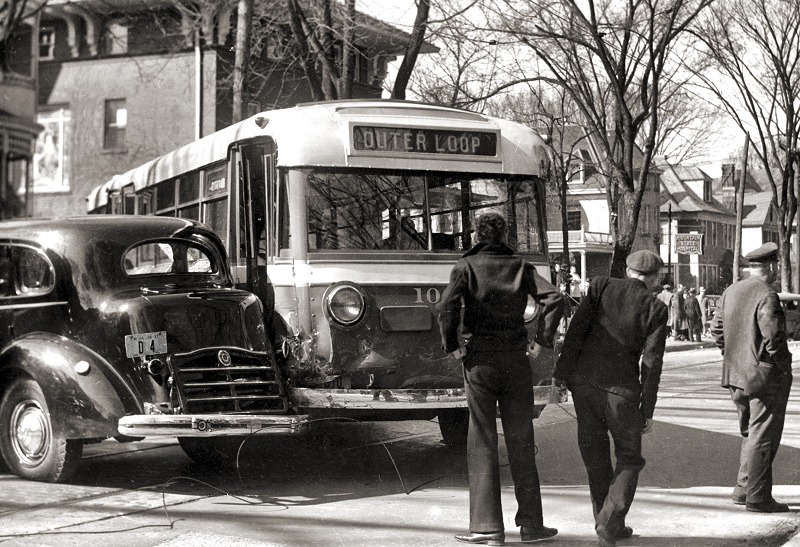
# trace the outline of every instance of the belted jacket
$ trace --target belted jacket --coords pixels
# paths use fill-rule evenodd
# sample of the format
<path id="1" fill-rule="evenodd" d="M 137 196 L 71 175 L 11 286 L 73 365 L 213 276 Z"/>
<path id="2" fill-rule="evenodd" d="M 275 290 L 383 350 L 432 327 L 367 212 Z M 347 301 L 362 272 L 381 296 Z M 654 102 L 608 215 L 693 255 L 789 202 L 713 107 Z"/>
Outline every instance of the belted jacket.
<path id="1" fill-rule="evenodd" d="M 529 295 L 541 306 L 541 318 L 533 341 L 544 347 L 552 347 L 559 322 L 563 314 L 564 301 L 557 289 L 543 278 L 536 275 L 533 265 L 514 253 L 509 246 L 501 244 L 478 244 L 463 255 L 457 262 L 451 272 L 449 283 L 438 306 L 440 328 L 443 348 L 448 354 L 459 348 L 463 339 L 469 351 L 511 351 L 526 348 L 529 341 L 524 319 Z"/>

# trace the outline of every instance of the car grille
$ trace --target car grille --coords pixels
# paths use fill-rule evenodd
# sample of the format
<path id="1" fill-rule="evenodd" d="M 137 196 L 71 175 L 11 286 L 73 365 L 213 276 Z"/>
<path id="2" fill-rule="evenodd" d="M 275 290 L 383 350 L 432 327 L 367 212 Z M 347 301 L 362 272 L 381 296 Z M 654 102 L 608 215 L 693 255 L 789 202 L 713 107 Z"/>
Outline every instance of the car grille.
<path id="1" fill-rule="evenodd" d="M 277 365 L 267 353 L 250 351 L 237 348 L 223 348 L 219 347 L 172 355 L 167 360 L 172 373 L 180 405 L 184 414 L 230 413 L 235 414 L 268 413 L 285 413 L 288 409 L 288 401 Z"/>

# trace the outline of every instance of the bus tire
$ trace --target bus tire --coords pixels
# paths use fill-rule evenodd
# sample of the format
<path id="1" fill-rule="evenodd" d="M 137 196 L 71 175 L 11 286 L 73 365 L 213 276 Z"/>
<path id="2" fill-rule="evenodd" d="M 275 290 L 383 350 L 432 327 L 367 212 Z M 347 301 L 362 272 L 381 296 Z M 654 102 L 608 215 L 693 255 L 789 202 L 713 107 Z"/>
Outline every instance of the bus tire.
<path id="1" fill-rule="evenodd" d="M 452 447 L 460 448 L 467 446 L 467 439 L 469 424 L 469 411 L 465 408 L 460 408 L 456 409 L 450 409 L 442 410 L 438 415 L 438 419 L 440 430 L 444 443 Z"/>
<path id="2" fill-rule="evenodd" d="M 189 458 L 195 462 L 205 467 L 215 470 L 222 470 L 226 468 L 236 466 L 240 447 L 245 438 L 243 437 L 232 437 L 224 436 L 220 437 L 197 438 L 195 437 L 179 437 L 178 440 L 181 447 Z"/>
<path id="3" fill-rule="evenodd" d="M 33 379 L 22 377 L 15 380 L 5 392 L 0 403 L 0 452 L 8 468 L 16 475 L 24 479 L 55 483 L 65 482 L 75 474 L 80 464 L 83 444 L 80 439 L 67 439 L 53 428 L 46 401 L 39 385 Z"/>

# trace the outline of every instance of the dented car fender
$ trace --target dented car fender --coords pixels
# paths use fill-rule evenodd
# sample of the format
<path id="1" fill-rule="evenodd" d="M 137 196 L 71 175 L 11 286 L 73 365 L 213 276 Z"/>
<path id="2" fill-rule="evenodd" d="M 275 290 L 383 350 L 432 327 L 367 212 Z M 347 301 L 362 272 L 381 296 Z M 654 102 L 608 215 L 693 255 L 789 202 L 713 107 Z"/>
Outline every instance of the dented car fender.
<path id="1" fill-rule="evenodd" d="M 46 400 L 51 421 L 56 432 L 63 433 L 66 438 L 99 438 L 117 435 L 118 420 L 126 414 L 125 399 L 131 409 L 137 408 L 135 395 L 125 388 L 126 383 L 120 378 L 109 378 L 109 375 L 117 376 L 112 367 L 95 352 L 67 338 L 49 333 L 38 332 L 26 335 L 15 340 L 0 352 L 0 385 L 4 391 L 13 379 L 22 376 L 28 376 L 39 384 Z M 117 389 L 126 389 L 127 393 L 120 394 Z"/>

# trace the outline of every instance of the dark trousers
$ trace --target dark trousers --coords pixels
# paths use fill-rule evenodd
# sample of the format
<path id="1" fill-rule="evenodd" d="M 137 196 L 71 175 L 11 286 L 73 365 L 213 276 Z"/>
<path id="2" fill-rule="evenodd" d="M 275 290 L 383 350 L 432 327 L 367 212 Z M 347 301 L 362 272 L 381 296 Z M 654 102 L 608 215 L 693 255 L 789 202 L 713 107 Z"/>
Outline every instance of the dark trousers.
<path id="1" fill-rule="evenodd" d="M 579 447 L 588 476 L 596 527 L 602 527 L 613 532 L 625 525 L 625 519 L 635 494 L 639 473 L 646 463 L 641 453 L 641 439 L 644 420 L 639 409 L 639 396 L 635 391 L 611 387 L 601 388 L 590 386 L 571 386 L 577 418 Z M 613 439 L 617 467 L 612 466 L 609 431 Z"/>
<path id="2" fill-rule="evenodd" d="M 497 409 L 499 405 L 501 419 L 518 508 L 515 520 L 517 526 L 540 528 L 543 524 L 541 493 L 534 447 L 532 374 L 525 350 L 511 352 L 471 353 L 464 359 L 464 373 L 465 387 L 470 416 L 467 448 L 470 501 L 470 532 L 489 532 L 505 530 L 501 502 L 501 489 L 498 452 Z"/>
<path id="3" fill-rule="evenodd" d="M 787 375 L 783 383 L 757 397 L 745 395 L 742 389 L 730 386 L 731 397 L 738 411 L 740 431 L 743 438 L 740 455 L 740 466 L 733 495 L 737 497 L 746 496 L 747 503 L 758 503 L 767 502 L 772 499 L 772 463 L 779 448 L 785 421 L 785 414 L 793 377 Z"/>

